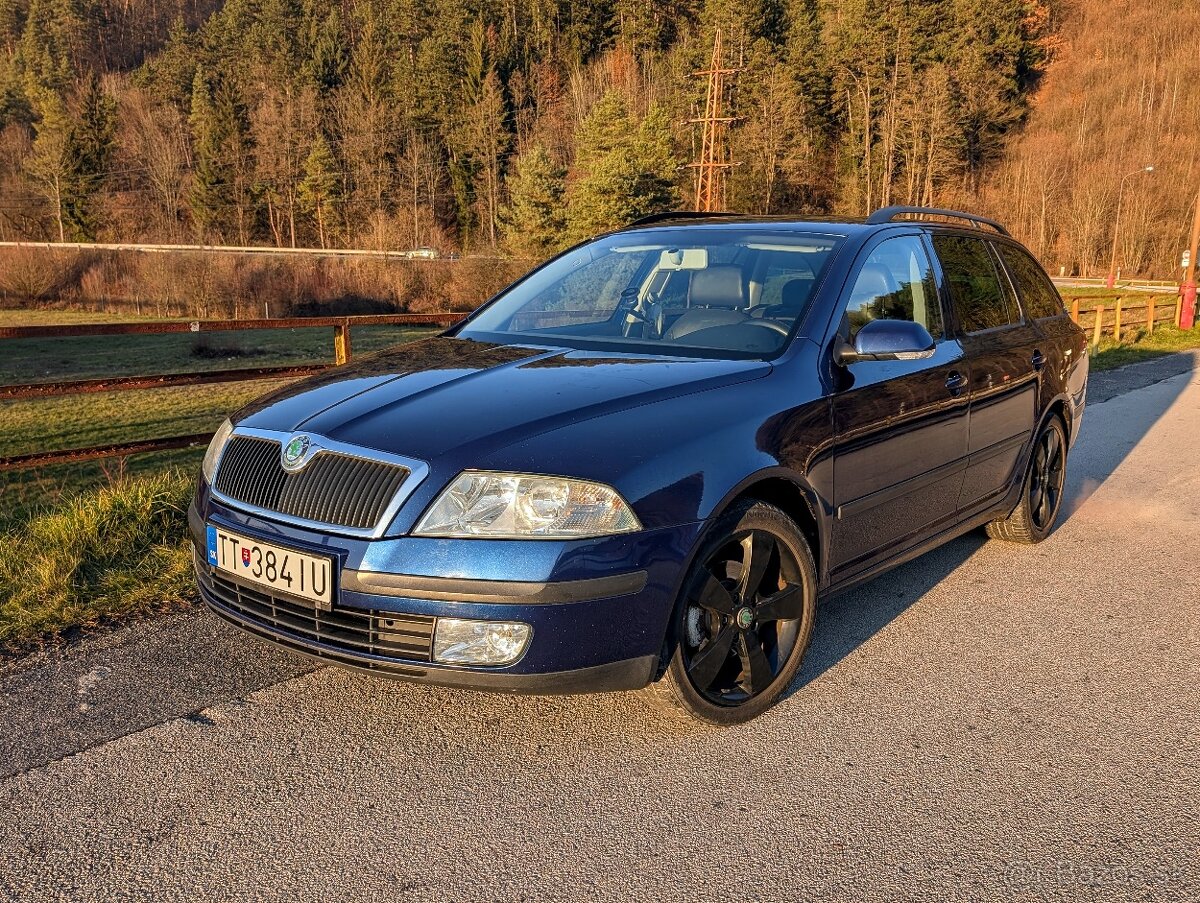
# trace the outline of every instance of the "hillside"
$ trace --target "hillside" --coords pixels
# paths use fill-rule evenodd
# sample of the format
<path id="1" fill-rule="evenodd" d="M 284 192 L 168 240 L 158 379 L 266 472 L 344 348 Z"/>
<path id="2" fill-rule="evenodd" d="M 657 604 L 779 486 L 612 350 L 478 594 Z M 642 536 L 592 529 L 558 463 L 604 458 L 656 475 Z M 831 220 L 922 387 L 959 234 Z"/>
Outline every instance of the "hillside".
<path id="1" fill-rule="evenodd" d="M 962 204 L 986 208 L 1012 224 L 1051 265 L 1092 272 L 1103 262 L 1121 173 L 1154 162 L 1154 176 L 1126 181 L 1125 269 L 1166 276 L 1185 226 L 1183 186 L 1196 183 L 1200 79 L 1194 37 L 1200 34 L 1200 8 L 1172 8 L 1160 0 L 1103 4 L 1089 0 L 680 0 L 389 0 L 0 0 L 0 238 L 141 240 L 491 250 L 538 257 L 576 238 L 658 209 L 690 204 L 705 85 L 714 34 L 720 27 L 730 76 L 722 104 L 734 166 L 723 190 L 725 207 L 756 212 L 862 213 L 888 203 Z"/>
<path id="2" fill-rule="evenodd" d="M 724 98 L 736 166 L 724 197 L 728 207 L 767 212 L 797 210 L 861 212 L 888 201 L 929 201 L 978 184 L 1023 116 L 1043 59 L 1050 12 L 1035 0 L 681 0 L 390 0 L 228 0 L 215 12 L 190 0 L 0 0 L 0 181 L 4 234 L 50 238 L 186 239 L 291 244 L 502 246 L 533 254 L 641 213 L 689 202 L 697 132 L 689 121 L 702 113 L 705 84 L 691 73 L 708 65 L 715 30 L 723 31 L 726 65 L 739 68 Z"/>
<path id="3" fill-rule="evenodd" d="M 1200 185 L 1200 4 L 1181 4 L 1165 0 L 1080 0 L 1060 7 L 1064 19 L 1057 33 L 1054 59 L 1033 99 L 1028 123 L 990 179 L 982 199 L 983 206 L 1005 219 L 1055 271 L 1062 265 L 1069 273 L 1107 272 L 1121 180 L 1125 178 L 1117 263 L 1127 272 L 1178 279 L 1181 253 L 1186 246 L 1196 194 Z"/>

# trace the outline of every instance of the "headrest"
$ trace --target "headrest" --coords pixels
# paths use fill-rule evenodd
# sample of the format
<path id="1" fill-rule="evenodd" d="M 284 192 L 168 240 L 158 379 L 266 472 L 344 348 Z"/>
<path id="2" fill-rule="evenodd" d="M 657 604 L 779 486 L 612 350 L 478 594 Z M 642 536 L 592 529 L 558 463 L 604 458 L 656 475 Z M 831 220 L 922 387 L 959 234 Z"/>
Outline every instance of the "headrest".
<path id="1" fill-rule="evenodd" d="M 786 282 L 781 289 L 781 305 L 787 312 L 797 312 L 805 306 L 814 281 L 807 278 L 793 278 Z"/>
<path id="2" fill-rule="evenodd" d="M 719 266 L 695 271 L 692 276 L 689 289 L 689 307 L 740 308 L 744 306 L 744 294 L 741 268 L 734 266 Z"/>

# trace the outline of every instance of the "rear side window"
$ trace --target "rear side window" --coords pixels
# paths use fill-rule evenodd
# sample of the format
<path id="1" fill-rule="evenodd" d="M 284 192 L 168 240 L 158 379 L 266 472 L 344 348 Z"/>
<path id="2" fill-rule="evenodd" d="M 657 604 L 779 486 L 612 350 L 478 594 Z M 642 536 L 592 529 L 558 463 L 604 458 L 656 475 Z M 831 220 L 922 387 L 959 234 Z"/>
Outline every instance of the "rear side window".
<path id="1" fill-rule="evenodd" d="M 1057 316 L 1063 313 L 1061 302 L 1056 291 L 1032 256 L 1020 248 L 1006 244 L 999 244 L 997 248 L 1002 259 L 1015 281 L 1027 314 L 1032 318 L 1037 319 Z"/>
<path id="2" fill-rule="evenodd" d="M 1020 313 L 1013 306 L 1002 289 L 1000 279 L 985 241 L 976 238 L 947 234 L 934 234 L 933 241 L 961 327 L 965 332 L 972 333 L 1005 326 L 1020 321 Z"/>

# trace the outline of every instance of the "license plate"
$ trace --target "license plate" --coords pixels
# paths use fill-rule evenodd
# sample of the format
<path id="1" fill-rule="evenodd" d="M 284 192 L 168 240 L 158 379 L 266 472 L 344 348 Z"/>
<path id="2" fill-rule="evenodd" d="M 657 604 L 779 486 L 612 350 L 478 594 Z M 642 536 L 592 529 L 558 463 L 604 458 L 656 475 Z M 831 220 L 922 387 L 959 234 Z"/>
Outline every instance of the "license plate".
<path id="1" fill-rule="evenodd" d="M 263 587 L 273 592 L 303 599 L 324 610 L 331 609 L 332 593 L 332 562 L 330 558 L 310 555 L 255 539 L 250 539 L 210 524 L 207 528 L 207 558 L 210 566 L 233 575 L 248 583 Z"/>

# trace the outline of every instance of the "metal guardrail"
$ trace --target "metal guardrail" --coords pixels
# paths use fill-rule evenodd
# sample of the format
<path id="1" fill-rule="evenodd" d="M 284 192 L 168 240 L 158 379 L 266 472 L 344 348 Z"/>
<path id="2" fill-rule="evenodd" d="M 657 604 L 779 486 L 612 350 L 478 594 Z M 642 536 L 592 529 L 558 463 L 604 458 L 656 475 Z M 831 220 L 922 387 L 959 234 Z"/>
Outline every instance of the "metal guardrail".
<path id="1" fill-rule="evenodd" d="M 457 254 L 445 255 L 432 248 L 418 248 L 406 250 L 391 250 L 258 246 L 114 243 L 66 242 L 0 241 L 0 249 L 35 249 L 41 251 L 121 251 L 141 253 L 172 253 L 235 254 L 264 256 L 271 255 L 388 259 L 398 259 L 420 261 L 453 261 L 461 259 Z"/>
<path id="2" fill-rule="evenodd" d="M 78 324 L 58 326 L 32 326 L 0 327 L 0 339 L 52 338 L 125 335 L 152 335 L 269 329 L 332 328 L 334 335 L 334 363 L 279 367 L 250 368 L 34 383 L 0 385 L 0 400 L 56 396 L 112 391 L 120 391 L 304 376 L 346 363 L 352 358 L 351 329 L 356 326 L 405 325 L 450 325 L 464 318 L 464 313 L 440 313 L 241 320 L 156 321 L 140 323 Z M 0 472 L 60 463 L 66 463 L 199 446 L 209 440 L 209 433 L 163 437 L 112 444 L 47 451 L 0 457 Z"/>

